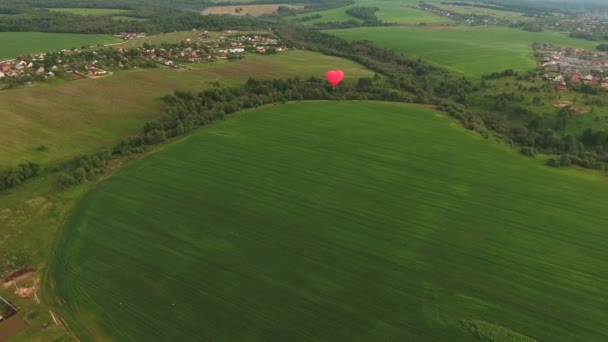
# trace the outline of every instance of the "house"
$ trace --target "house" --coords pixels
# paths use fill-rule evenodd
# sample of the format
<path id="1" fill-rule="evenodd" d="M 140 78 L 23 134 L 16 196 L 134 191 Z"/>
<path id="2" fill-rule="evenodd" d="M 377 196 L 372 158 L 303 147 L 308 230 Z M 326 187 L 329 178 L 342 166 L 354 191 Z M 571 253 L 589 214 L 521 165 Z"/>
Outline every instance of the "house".
<path id="1" fill-rule="evenodd" d="M 11 65 L 7 63 L 0 63 L 0 71 L 5 72 L 12 70 L 11 69 Z"/>
<path id="2" fill-rule="evenodd" d="M 43 68 L 42 66 L 38 68 L 36 72 L 39 73 L 44 73 L 45 71 L 44 66 Z"/>
<path id="3" fill-rule="evenodd" d="M 581 83 L 580 82 L 580 76 L 577 74 L 573 74 L 571 77 L 571 82 L 577 84 Z"/>
<path id="4" fill-rule="evenodd" d="M 0 79 L 4 78 L 5 76 L 4 72 L 0 71 Z"/>
<path id="5" fill-rule="evenodd" d="M 27 63 L 27 68 L 32 68 L 33 67 L 33 63 L 32 62 L 28 62 L 30 63 Z"/>
<path id="6" fill-rule="evenodd" d="M 94 69 L 95 67 L 95 65 L 91 63 L 89 63 L 85 65 L 85 70 L 87 70 Z"/>
<path id="7" fill-rule="evenodd" d="M 586 75 L 584 78 L 585 81 L 593 81 L 594 79 L 592 75 Z"/>
<path id="8" fill-rule="evenodd" d="M 51 71 L 46 74 L 50 77 L 54 77 L 56 75 Z"/>
<path id="9" fill-rule="evenodd" d="M 558 86 L 558 90 L 563 91 L 568 91 L 568 86 L 565 84 L 561 84 Z"/>
<path id="10" fill-rule="evenodd" d="M 564 77 L 563 75 L 559 75 L 555 77 L 554 80 L 556 82 L 560 83 L 564 81 Z"/>

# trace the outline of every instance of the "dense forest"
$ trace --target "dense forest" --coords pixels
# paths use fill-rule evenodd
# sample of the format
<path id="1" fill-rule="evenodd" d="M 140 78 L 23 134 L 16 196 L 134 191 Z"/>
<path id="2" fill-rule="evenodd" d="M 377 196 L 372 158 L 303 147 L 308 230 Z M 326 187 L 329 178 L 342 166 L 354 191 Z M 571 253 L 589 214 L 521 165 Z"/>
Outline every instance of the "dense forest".
<path id="1" fill-rule="evenodd" d="M 174 11 L 166 11 L 160 16 L 144 21 L 115 20 L 108 16 L 84 16 L 46 10 L 28 10 L 22 14 L 7 16 L 0 16 L 0 31 L 11 32 L 26 32 L 30 31 L 68 33 L 111 34 L 122 32 L 144 32 L 151 34 L 166 32 L 189 30 L 193 28 L 203 28 L 211 30 L 223 30 L 238 27 L 242 29 L 253 29 L 266 27 L 264 22 L 245 17 L 212 15 L 202 16 L 198 13 Z"/>

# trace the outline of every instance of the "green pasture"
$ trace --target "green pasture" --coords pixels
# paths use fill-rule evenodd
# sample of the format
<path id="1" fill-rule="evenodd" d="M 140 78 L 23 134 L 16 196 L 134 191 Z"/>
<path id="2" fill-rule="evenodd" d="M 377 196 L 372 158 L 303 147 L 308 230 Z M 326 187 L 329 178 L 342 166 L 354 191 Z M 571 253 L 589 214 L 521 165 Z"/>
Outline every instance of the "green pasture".
<path id="1" fill-rule="evenodd" d="M 103 15 L 127 15 L 132 12 L 130 10 L 106 8 L 108 9 L 98 8 L 49 8 L 50 11 L 63 12 L 79 15 L 98 15 L 96 16 Z"/>
<path id="2" fill-rule="evenodd" d="M 216 81 L 225 86 L 241 86 L 249 77 L 260 78 L 286 78 L 298 76 L 305 77 L 313 76 L 322 77 L 328 69 L 340 68 L 345 71 L 345 80 L 353 82 L 360 77 L 374 74 L 360 65 L 348 60 L 305 51 L 290 51 L 270 56 L 249 54 L 241 61 L 222 61 L 188 65 L 192 70 L 177 70 L 165 67 L 149 70 L 142 69 L 119 72 L 105 78 L 80 80 L 48 85 L 40 84 L 32 88 L 20 88 L 0 93 L 0 147 L 0 165 L 12 165 L 26 161 L 45 163 L 68 159 L 79 153 L 95 152 L 139 131 L 147 120 L 159 117 L 163 107 L 159 98 L 176 90 L 195 91 L 207 88 Z M 45 151 L 37 150 L 42 144 L 46 147 Z"/>
<path id="3" fill-rule="evenodd" d="M 83 197 L 68 220 L 49 272 L 61 312 L 79 337 L 120 340 L 233 341 L 471 341 L 477 339 L 499 341 L 601 341 L 608 335 L 605 294 L 608 290 L 608 210 L 608 184 L 604 177 L 586 172 L 553 169 L 519 155 L 504 146 L 485 141 L 435 111 L 422 107 L 369 102 L 312 102 L 269 107 L 246 113 L 213 125 L 130 164 Z"/>
<path id="4" fill-rule="evenodd" d="M 375 14 L 380 20 L 388 22 L 394 22 L 404 24 L 433 23 L 448 23 L 452 20 L 416 8 L 416 1 L 386 0 L 355 0 L 355 5 L 330 10 L 307 13 L 287 17 L 288 19 L 293 18 L 298 18 L 318 14 L 323 16 L 320 18 L 303 22 L 305 24 L 312 24 L 320 22 L 345 21 L 352 20 L 361 22 L 363 20 L 350 16 L 344 12 L 349 8 L 355 6 L 377 7 L 381 9 Z"/>
<path id="5" fill-rule="evenodd" d="M 23 54 L 37 53 L 66 48 L 79 47 L 83 45 L 91 45 L 106 44 L 120 42 L 120 39 L 108 35 L 86 34 L 43 33 L 39 32 L 0 32 L 0 42 L 2 42 L 2 48 L 0 48 L 0 60 L 5 59 L 11 59 Z"/>
<path id="6" fill-rule="evenodd" d="M 331 30 L 327 32 L 349 40 L 371 40 L 382 46 L 404 53 L 447 68 L 459 73 L 470 76 L 480 76 L 484 74 L 508 69 L 521 70 L 526 70 L 536 67 L 536 62 L 533 57 L 532 43 L 536 42 L 588 49 L 595 49 L 598 43 L 589 41 L 571 38 L 563 34 L 552 32 L 530 32 L 517 29 L 492 27 L 431 27 L 427 28 L 405 27 L 368 27 L 339 30 Z"/>

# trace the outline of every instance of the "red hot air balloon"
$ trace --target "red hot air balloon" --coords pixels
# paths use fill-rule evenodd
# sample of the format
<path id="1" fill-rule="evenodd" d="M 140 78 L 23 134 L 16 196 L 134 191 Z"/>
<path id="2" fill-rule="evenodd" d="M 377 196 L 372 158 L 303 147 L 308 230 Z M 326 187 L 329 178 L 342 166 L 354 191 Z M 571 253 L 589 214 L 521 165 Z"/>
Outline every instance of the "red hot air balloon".
<path id="1" fill-rule="evenodd" d="M 340 83 L 343 78 L 344 74 L 341 70 L 330 70 L 326 72 L 326 77 L 329 82 L 334 88 Z"/>

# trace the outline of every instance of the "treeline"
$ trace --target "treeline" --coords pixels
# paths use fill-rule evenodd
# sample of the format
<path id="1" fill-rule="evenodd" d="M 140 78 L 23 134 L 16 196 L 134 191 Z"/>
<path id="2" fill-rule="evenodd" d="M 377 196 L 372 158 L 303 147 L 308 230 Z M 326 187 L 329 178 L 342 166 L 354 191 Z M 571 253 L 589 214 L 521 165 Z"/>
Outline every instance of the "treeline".
<path id="1" fill-rule="evenodd" d="M 302 22 L 309 21 L 317 19 L 319 19 L 323 16 L 319 14 L 316 14 L 312 15 L 301 17 L 295 20 Z"/>
<path id="2" fill-rule="evenodd" d="M 362 19 L 366 21 L 375 22 L 379 22 L 379 20 L 376 16 L 375 13 L 380 10 L 379 9 L 378 7 L 370 7 L 356 6 L 346 10 L 346 14 L 347 14 L 356 18 Z"/>
<path id="3" fill-rule="evenodd" d="M 191 9 L 198 10 L 214 3 L 206 0 L 173 0 L 169 1 L 163 0 L 89 0 L 85 1 L 79 0 L 3 0 L 0 6 L 3 8 L 15 10 L 12 14 L 21 13 L 29 9 L 44 8 L 100 8 L 123 9 L 131 10 L 140 7 L 159 7 L 169 9 L 189 10 Z"/>
<path id="4" fill-rule="evenodd" d="M 205 16 L 192 12 L 183 12 L 167 10 L 163 15 L 144 21 L 114 20 L 108 16 L 83 16 L 60 12 L 56 12 L 40 9 L 42 10 L 30 10 L 18 15 L 0 16 L 0 32 L 27 32 L 31 31 L 46 32 L 100 34 L 116 34 L 120 32 L 145 32 L 149 34 L 188 30 L 195 28 L 203 28 L 211 30 L 239 29 L 246 30 L 260 29 L 266 26 L 263 22 L 250 18 L 235 16 L 227 16 L 211 15 Z"/>
<path id="5" fill-rule="evenodd" d="M 547 162 L 548 166 L 559 167 L 566 167 L 575 166 L 605 171 L 608 166 L 608 132 L 600 131 L 595 132 L 590 128 L 580 138 L 570 134 L 560 134 L 567 123 L 569 116 L 567 109 L 559 111 L 556 117 L 555 129 L 544 127 L 541 123 L 541 119 L 537 117 L 525 125 L 508 123 L 503 116 L 496 113 L 479 113 L 469 110 L 465 106 L 444 102 L 437 107 L 457 119 L 466 128 L 474 131 L 486 138 L 493 136 L 520 148 L 522 153 L 533 158 L 538 153 L 553 155 Z"/>
<path id="6" fill-rule="evenodd" d="M 40 171 L 40 165 L 33 163 L 24 163 L 19 165 L 16 167 L 11 167 L 0 169 L 0 191 L 8 189 L 17 186 L 21 184 L 27 180 L 35 177 L 39 175 Z"/>
<path id="7" fill-rule="evenodd" d="M 570 37 L 575 38 L 583 39 L 593 41 L 603 41 L 608 40 L 608 35 L 603 35 L 580 31 L 572 31 L 569 35 Z"/>
<path id="8" fill-rule="evenodd" d="M 383 82 L 381 76 L 377 75 L 372 78 L 361 78 L 354 84 L 344 83 L 334 89 L 324 79 L 312 77 L 305 80 L 299 78 L 266 80 L 249 79 L 241 88 L 213 88 L 197 94 L 189 92 L 176 91 L 173 95 L 164 96 L 163 100 L 167 107 L 161 118 L 146 123 L 140 133 L 118 143 L 109 151 L 105 151 L 91 155 L 82 155 L 63 165 L 57 177 L 58 184 L 63 188 L 83 183 L 94 178 L 103 171 L 109 160 L 135 153 L 142 153 L 150 146 L 160 144 L 171 138 L 183 135 L 193 130 L 218 120 L 222 120 L 228 115 L 245 109 L 254 108 L 265 105 L 307 100 L 370 100 L 404 102 L 411 102 L 415 99 L 412 94 L 395 90 Z"/>

